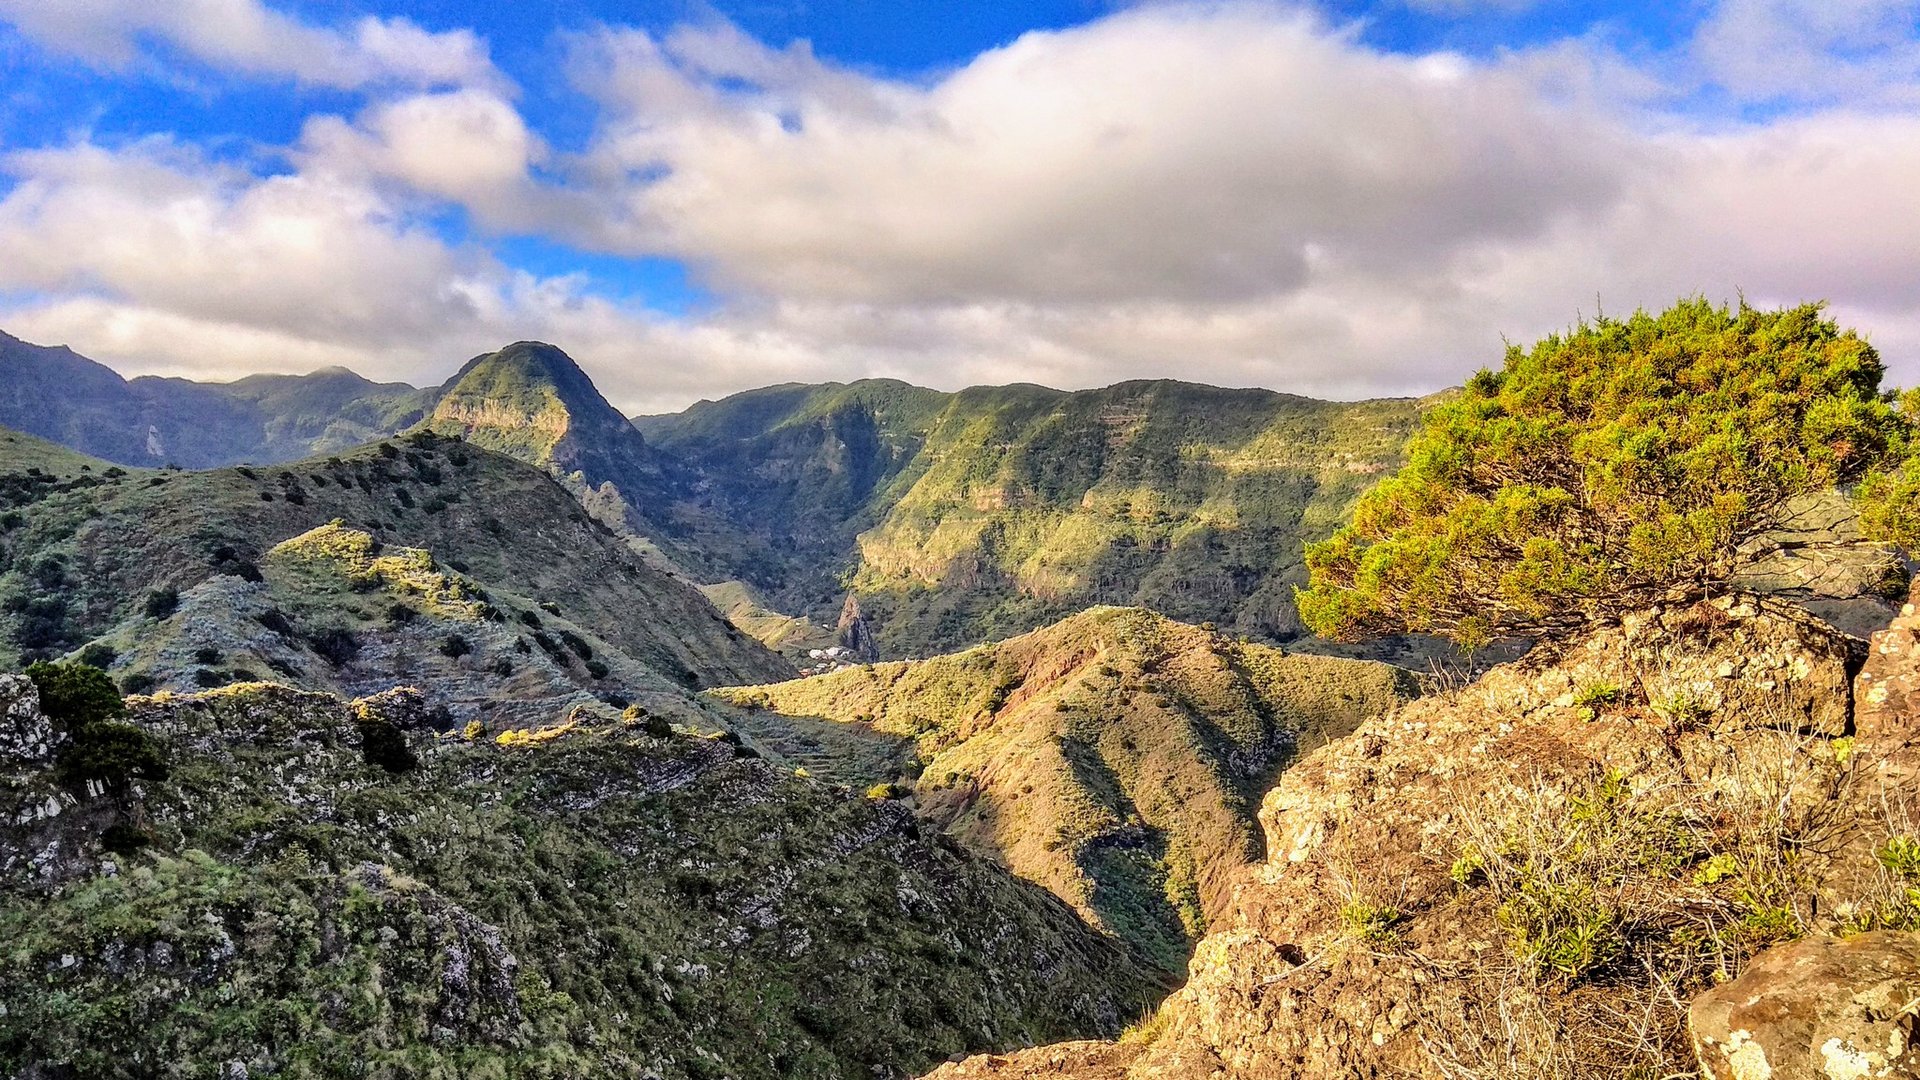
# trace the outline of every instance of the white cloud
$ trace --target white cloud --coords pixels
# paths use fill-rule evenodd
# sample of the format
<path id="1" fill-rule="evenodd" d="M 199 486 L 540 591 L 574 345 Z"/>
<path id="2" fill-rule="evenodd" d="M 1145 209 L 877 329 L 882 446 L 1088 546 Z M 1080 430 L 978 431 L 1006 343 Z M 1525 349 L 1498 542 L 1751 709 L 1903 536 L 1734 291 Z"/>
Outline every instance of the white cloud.
<path id="1" fill-rule="evenodd" d="M 356 182 L 396 184 L 418 194 L 468 207 L 484 227 L 497 231 L 533 231 L 542 226 L 584 231 L 594 209 L 584 195 L 535 180 L 534 170 L 551 158 L 549 150 L 510 103 L 490 90 L 464 89 L 408 96 L 371 105 L 353 123 L 331 114 L 310 118 L 293 157 L 303 170 Z"/>
<path id="2" fill-rule="evenodd" d="M 1488 61 L 1381 54 L 1342 29 L 1267 5 L 1157 5 L 1018 41 L 922 83 L 887 80 L 830 66 L 802 46 L 771 49 L 725 26 L 683 29 L 662 38 L 608 29 L 573 42 L 575 78 L 603 109 L 603 125 L 583 152 L 555 151 L 501 94 L 481 88 L 402 94 L 352 116 L 311 118 L 282 176 L 221 167 L 163 139 L 116 151 L 86 144 L 7 158 L 18 185 L 0 203 L 0 288 L 21 296 L 0 326 L 139 369 L 226 375 L 343 362 L 382 376 L 438 381 L 463 357 L 520 337 L 550 339 L 578 356 L 617 403 L 659 410 L 765 382 L 891 375 L 942 387 L 1021 380 L 1077 387 L 1159 375 L 1338 396 L 1433 390 L 1583 312 L 1660 306 L 1691 292 L 1768 303 L 1823 298 L 1876 341 L 1904 383 L 1920 377 L 1920 208 L 1920 118 L 1894 108 L 1895 83 L 1873 85 L 1863 101 L 1760 122 L 1718 123 L 1660 108 L 1655 76 L 1584 40 Z M 678 255 L 699 268 L 720 298 L 714 309 L 674 320 L 595 295 L 584 279 L 531 277 L 417 224 L 423 200 L 461 203 L 490 231 L 529 231 L 622 253 Z"/>
<path id="3" fill-rule="evenodd" d="M 1826 104 L 1838 101 L 1920 104 L 1920 0 L 1722 0 L 1697 30 L 1690 54 L 1705 78 L 1745 100 Z"/>
<path id="4" fill-rule="evenodd" d="M 1375 54 L 1303 16 L 1254 8 L 1134 10 L 1082 29 L 1029 35 L 924 89 L 868 81 L 862 90 L 734 37 L 721 42 L 685 33 L 659 47 L 633 33 L 612 34 L 601 46 L 606 71 L 594 85 L 619 113 L 593 155 L 605 175 L 664 175 L 627 191 L 631 243 L 696 259 L 726 283 L 785 298 L 907 303 L 1206 301 L 1280 295 L 1304 286 L 1327 265 L 1366 266 L 1381 274 L 1491 238 L 1527 235 L 1611 197 L 1633 149 L 1593 118 L 1541 109 L 1529 81 L 1445 55 L 1414 59 Z M 718 77 L 751 80 L 762 70 L 779 77 L 760 92 L 727 91 Z"/>
<path id="5" fill-rule="evenodd" d="M 48 47 L 106 67 L 124 67 L 143 55 L 143 41 L 158 40 L 215 67 L 247 75 L 288 78 L 304 84 L 347 89 L 386 84 L 417 86 L 499 85 L 503 82 L 489 59 L 486 44 L 469 30 L 432 33 L 403 18 L 364 17 L 341 29 L 313 26 L 251 0 L 0 0 L 0 18 Z"/>

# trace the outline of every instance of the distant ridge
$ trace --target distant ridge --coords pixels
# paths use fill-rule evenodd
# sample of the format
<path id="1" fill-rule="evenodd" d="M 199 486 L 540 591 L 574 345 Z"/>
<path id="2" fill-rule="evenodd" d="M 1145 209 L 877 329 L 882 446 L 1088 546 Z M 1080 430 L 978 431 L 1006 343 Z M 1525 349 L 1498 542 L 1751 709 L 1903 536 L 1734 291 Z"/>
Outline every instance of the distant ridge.
<path id="1" fill-rule="evenodd" d="M 346 449 L 403 430 L 424 416 L 434 393 L 400 383 L 375 383 L 341 367 L 324 368 L 307 375 L 254 375 L 229 383 L 206 383 L 176 378 L 143 377 L 130 380 L 64 346 L 36 346 L 0 331 L 0 425 L 33 434 L 121 465 L 207 468 L 244 463 L 269 464 Z"/>

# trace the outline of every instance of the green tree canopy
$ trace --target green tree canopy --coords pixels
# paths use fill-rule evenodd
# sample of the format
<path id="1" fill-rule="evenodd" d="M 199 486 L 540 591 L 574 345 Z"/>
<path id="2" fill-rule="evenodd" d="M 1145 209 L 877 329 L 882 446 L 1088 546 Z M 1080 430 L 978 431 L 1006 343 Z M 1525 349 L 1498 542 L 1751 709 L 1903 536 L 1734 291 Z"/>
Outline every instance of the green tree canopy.
<path id="1" fill-rule="evenodd" d="M 1436 632 L 1472 647 L 1497 636 L 1564 629 L 1657 597 L 1716 592 L 1754 553 L 1748 541 L 1779 526 L 1795 498 L 1864 479 L 1889 487 L 1900 479 L 1883 471 L 1906 444 L 1908 421 L 1880 389 L 1883 366 L 1870 344 L 1826 318 L 1817 303 L 1770 312 L 1691 299 L 1660 313 L 1598 319 L 1525 348 L 1509 347 L 1502 369 L 1478 372 L 1455 399 L 1429 410 L 1400 471 L 1362 496 L 1350 524 L 1306 551 L 1310 585 L 1296 595 L 1302 618 L 1316 633 L 1342 639 L 1397 632 Z"/>
<path id="2" fill-rule="evenodd" d="M 98 781 L 116 795 L 125 793 L 132 779 L 164 780 L 170 774 L 158 741 L 138 727 L 119 721 L 127 712 L 120 693 L 102 670 L 80 663 L 41 663 L 31 664 L 26 673 L 40 692 L 42 711 L 68 737 L 56 760 L 55 771 L 61 781 L 79 790 L 89 781 Z"/>
<path id="3" fill-rule="evenodd" d="M 54 724 L 70 734 L 95 724 L 123 717 L 127 713 L 121 694 L 107 675 L 96 667 L 79 663 L 58 663 L 40 662 L 30 666 L 26 672 L 39 691 L 42 711 Z"/>

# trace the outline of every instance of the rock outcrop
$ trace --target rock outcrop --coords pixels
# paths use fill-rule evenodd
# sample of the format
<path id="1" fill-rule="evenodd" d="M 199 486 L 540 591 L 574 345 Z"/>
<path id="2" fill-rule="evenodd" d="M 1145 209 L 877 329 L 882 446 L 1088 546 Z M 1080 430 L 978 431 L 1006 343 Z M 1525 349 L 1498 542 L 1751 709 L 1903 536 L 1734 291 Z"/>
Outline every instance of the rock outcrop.
<path id="1" fill-rule="evenodd" d="M 1768 943 L 1831 927 L 1844 905 L 1828 882 L 1849 882 L 1839 868 L 1870 863 L 1874 831 L 1862 823 L 1880 744 L 1848 737 L 1860 642 L 1784 603 L 1736 597 L 1639 613 L 1558 648 L 1542 648 L 1455 691 L 1412 702 L 1318 751 L 1286 772 L 1261 808 L 1269 858 L 1235 894 L 1232 919 L 1199 944 L 1186 984 L 1134 1038 L 1105 1046 L 1054 1047 L 943 1066 L 939 1080 L 1038 1076 L 1142 1080 L 1267 1080 L 1660 1075 L 1691 1067 L 1685 1001 L 1738 971 Z"/>
<path id="2" fill-rule="evenodd" d="M 57 734 L 52 724 L 41 710 L 38 690 L 32 680 L 23 675 L 0 674 L 0 767 L 42 762 L 50 759 L 57 747 Z"/>
<path id="3" fill-rule="evenodd" d="M 1704 1074 L 1711 1080 L 1856 1080 L 1920 1077 L 1920 934 L 1882 931 L 1844 939 L 1812 938 L 1776 948 L 1757 957 L 1740 977 L 1697 998 L 1688 1017 Z"/>

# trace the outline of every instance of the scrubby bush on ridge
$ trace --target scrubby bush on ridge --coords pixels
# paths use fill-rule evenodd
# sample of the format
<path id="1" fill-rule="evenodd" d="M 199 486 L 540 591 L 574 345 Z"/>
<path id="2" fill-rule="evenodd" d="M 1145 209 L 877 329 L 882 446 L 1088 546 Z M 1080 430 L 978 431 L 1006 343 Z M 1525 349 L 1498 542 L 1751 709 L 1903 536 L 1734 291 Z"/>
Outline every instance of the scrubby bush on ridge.
<path id="1" fill-rule="evenodd" d="M 1502 369 L 1476 373 L 1456 399 L 1431 409 L 1407 449 L 1407 465 L 1362 497 L 1349 524 L 1306 551 L 1311 584 L 1296 595 L 1302 619 L 1319 634 L 1340 639 L 1409 631 L 1443 634 L 1472 647 L 1499 635 L 1569 631 L 1597 617 L 1666 597 L 1706 595 L 1723 588 L 1753 553 L 1746 542 L 1780 526 L 1796 499 L 1859 481 L 1869 524 L 1891 538 L 1920 535 L 1920 516 L 1887 500 L 1918 482 L 1895 467 L 1912 439 L 1911 419 L 1880 388 L 1884 368 L 1873 347 L 1808 304 L 1776 311 L 1724 307 L 1693 298 L 1656 315 L 1604 318 L 1507 353 Z"/>

